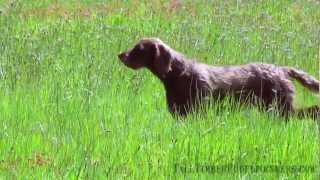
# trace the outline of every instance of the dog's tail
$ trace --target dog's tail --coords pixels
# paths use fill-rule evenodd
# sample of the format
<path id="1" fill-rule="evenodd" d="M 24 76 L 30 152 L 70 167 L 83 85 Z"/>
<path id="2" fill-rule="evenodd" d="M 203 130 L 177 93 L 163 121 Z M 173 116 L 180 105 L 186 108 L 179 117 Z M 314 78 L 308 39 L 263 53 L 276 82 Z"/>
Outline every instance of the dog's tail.
<path id="1" fill-rule="evenodd" d="M 297 80 L 304 86 L 310 90 L 314 92 L 320 93 L 320 81 L 315 78 L 312 76 L 302 71 L 298 70 L 294 68 L 288 67 L 284 68 L 287 70 L 288 74 L 291 78 L 293 78 Z"/>

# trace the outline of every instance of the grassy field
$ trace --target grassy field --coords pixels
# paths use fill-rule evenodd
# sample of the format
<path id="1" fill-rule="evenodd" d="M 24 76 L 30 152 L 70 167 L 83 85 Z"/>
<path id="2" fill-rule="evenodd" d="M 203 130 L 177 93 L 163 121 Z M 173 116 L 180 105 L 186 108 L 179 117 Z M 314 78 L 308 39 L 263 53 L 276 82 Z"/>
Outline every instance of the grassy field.
<path id="1" fill-rule="evenodd" d="M 158 37 L 189 57 L 196 57 L 200 61 L 212 64 L 240 64 L 250 62 L 266 62 L 297 67 L 319 78 L 320 14 L 320 2 L 315 0 L 286 1 L 282 0 L 256 1 L 212 1 L 206 0 L 164 1 L 112 0 L 105 2 L 98 0 L 66 1 L 58 0 L 16 1 L 0 0 L 0 177 L 4 179 L 74 179 L 123 178 L 127 177 L 134 178 L 229 178 L 248 179 L 260 177 L 290 179 L 298 178 L 307 179 L 314 179 L 320 174 L 319 159 L 319 137 L 316 123 L 308 119 L 302 120 L 294 119 L 286 124 L 281 118 L 249 108 L 231 108 L 230 103 L 226 102 L 221 106 L 209 106 L 207 113 L 191 115 L 184 121 L 177 121 L 167 112 L 163 85 L 147 70 L 132 71 L 119 62 L 116 55 L 121 51 L 127 49 L 143 37 Z M 298 93 L 295 106 L 302 107 L 319 103 L 319 98 L 297 84 Z M 304 166 L 315 167 L 311 172 L 286 169 L 270 172 L 241 170 L 244 166 L 275 166 L 279 167 Z M 214 173 L 204 167 L 220 166 L 221 173 Z M 222 169 L 226 165 L 236 167 L 232 170 Z"/>

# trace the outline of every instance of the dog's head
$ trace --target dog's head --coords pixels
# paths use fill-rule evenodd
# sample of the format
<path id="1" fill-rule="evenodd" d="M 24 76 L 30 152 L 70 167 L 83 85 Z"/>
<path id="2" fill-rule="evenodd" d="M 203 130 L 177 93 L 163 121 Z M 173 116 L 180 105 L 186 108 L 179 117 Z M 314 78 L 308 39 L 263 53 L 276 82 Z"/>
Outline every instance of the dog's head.
<path id="1" fill-rule="evenodd" d="M 160 40 L 156 38 L 146 38 L 141 40 L 133 47 L 134 48 L 128 50 L 128 51 L 120 53 L 118 56 L 121 61 L 127 66 L 133 69 L 138 69 L 144 67 L 148 68 L 152 71 L 156 73 L 161 76 L 165 76 L 171 69 L 172 56 L 171 49 L 165 44 Z"/>

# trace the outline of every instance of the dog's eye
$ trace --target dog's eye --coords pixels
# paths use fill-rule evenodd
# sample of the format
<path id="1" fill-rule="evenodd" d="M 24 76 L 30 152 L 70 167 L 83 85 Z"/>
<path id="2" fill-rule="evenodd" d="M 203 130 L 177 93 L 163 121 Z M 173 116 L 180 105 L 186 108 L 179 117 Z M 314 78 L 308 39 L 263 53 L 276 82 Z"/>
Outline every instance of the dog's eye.
<path id="1" fill-rule="evenodd" d="M 134 49 L 136 51 L 143 51 L 144 50 L 144 46 L 141 44 L 139 44 L 135 46 Z"/>
<path id="2" fill-rule="evenodd" d="M 140 51 L 144 50 L 144 45 L 142 44 L 139 45 L 139 50 L 142 50 Z"/>
<path id="3" fill-rule="evenodd" d="M 133 58 L 137 58 L 142 55 L 143 52 L 142 51 L 140 46 L 138 45 L 136 45 L 132 50 L 130 54 L 131 57 Z"/>

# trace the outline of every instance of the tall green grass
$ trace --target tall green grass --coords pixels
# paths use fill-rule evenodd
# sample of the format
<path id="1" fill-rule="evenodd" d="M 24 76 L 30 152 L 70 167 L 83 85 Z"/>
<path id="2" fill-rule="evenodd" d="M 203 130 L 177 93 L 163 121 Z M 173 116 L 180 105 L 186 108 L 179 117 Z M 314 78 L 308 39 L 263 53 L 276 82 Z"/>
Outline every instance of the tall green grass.
<path id="1" fill-rule="evenodd" d="M 204 114 L 194 114 L 183 120 L 176 120 L 167 112 L 164 90 L 158 79 L 145 70 L 135 72 L 127 68 L 118 61 L 117 54 L 121 51 L 131 47 L 141 38 L 154 36 L 159 37 L 176 49 L 203 62 L 211 64 L 239 64 L 251 62 L 265 62 L 297 67 L 315 76 L 319 74 L 320 14 L 320 4 L 316 1 L 207 1 L 182 1 L 176 4 L 168 1 L 112 1 L 105 3 L 98 1 L 8 1 L 2 0 L 0 20 L 0 129 L 0 176 L 4 178 L 64 178 L 69 179 L 84 178 L 162 178 L 206 178 L 210 177 L 223 178 L 227 177 L 244 178 L 248 177 L 291 178 L 315 178 L 319 173 L 319 141 L 316 123 L 307 119 L 301 121 L 294 118 L 286 124 L 281 118 L 259 111 L 254 108 L 235 108 L 227 102 L 219 106 L 212 103 Z M 230 165 L 275 165 L 279 166 L 302 165 L 316 166 L 315 173 L 261 173 L 254 173 L 237 171 L 232 174 L 224 173 L 195 172 L 186 173 L 174 171 L 177 164 L 192 166 L 197 164 Z M 318 103 L 318 98 L 297 84 L 298 92 L 296 106 L 301 107 Z"/>

